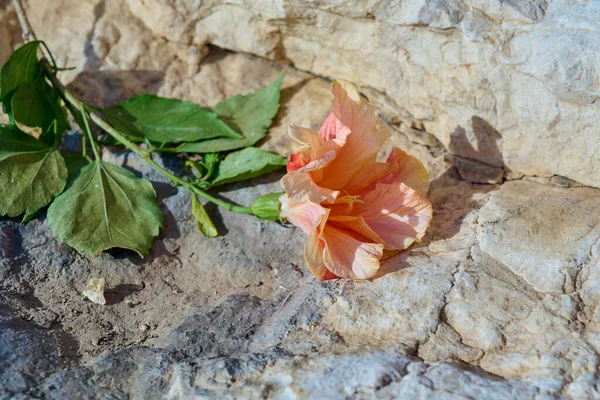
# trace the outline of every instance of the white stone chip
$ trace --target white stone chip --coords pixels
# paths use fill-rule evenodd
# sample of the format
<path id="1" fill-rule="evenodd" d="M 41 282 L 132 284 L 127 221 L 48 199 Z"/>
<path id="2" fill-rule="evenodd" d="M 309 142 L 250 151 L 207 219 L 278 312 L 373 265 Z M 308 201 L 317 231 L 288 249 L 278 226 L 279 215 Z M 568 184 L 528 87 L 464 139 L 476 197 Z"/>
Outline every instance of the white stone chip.
<path id="1" fill-rule="evenodd" d="M 81 293 L 91 301 L 97 304 L 104 305 L 106 304 L 106 300 L 104 296 L 105 283 L 106 283 L 104 278 L 90 278 L 87 284 L 87 288 Z"/>

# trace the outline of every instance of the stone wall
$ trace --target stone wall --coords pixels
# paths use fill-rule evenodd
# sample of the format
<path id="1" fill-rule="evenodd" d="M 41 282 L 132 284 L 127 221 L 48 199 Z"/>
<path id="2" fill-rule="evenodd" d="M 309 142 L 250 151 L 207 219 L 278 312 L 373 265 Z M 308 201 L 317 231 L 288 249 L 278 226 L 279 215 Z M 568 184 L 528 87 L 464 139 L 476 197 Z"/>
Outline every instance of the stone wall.
<path id="1" fill-rule="evenodd" d="M 539 0 L 463 0 L 359 1 L 315 0 L 286 1 L 102 0 L 48 2 L 31 0 L 32 21 L 43 21 L 36 28 L 52 45 L 60 60 L 78 68 L 64 78 L 74 77 L 83 69 L 98 68 L 127 71 L 148 71 L 142 79 L 156 79 L 161 93 L 197 100 L 197 65 L 206 53 L 207 44 L 271 59 L 328 79 L 342 76 L 360 85 L 365 95 L 384 108 L 383 117 L 409 140 L 432 147 L 441 143 L 444 149 L 467 159 L 465 169 L 484 170 L 487 166 L 471 165 L 474 160 L 494 167 L 486 175 L 498 176 L 498 167 L 503 167 L 507 177 L 559 175 L 590 186 L 600 187 L 600 134 L 596 128 L 600 110 L 596 100 L 600 92 L 600 6 L 595 1 Z M 0 59 L 5 59 L 11 40 L 2 40 Z M 480 151 L 487 141 L 494 143 L 495 151 Z M 250 82 L 256 78 L 250 75 L 233 77 Z M 6 27 L 1 27 L 0 36 L 10 37 Z"/>
<path id="2" fill-rule="evenodd" d="M 412 0 L 408 1 L 386 0 L 291 0 L 196 1 L 126 0 L 132 12 L 155 34 L 170 42 L 202 46 L 209 43 L 235 51 L 249 53 L 290 64 L 299 69 L 328 78 L 343 77 L 359 84 L 374 102 L 387 105 L 391 113 L 390 121 L 401 131 L 410 135 L 413 128 L 434 135 L 447 149 L 451 149 L 453 137 L 462 135 L 474 143 L 478 134 L 477 118 L 483 120 L 500 133 L 497 139 L 506 168 L 516 174 L 543 176 L 560 175 L 590 186 L 600 186 L 600 134 L 598 127 L 600 104 L 596 104 L 600 91 L 600 3 L 588 0 Z M 499 162 L 483 154 L 478 160 L 495 166 Z"/>

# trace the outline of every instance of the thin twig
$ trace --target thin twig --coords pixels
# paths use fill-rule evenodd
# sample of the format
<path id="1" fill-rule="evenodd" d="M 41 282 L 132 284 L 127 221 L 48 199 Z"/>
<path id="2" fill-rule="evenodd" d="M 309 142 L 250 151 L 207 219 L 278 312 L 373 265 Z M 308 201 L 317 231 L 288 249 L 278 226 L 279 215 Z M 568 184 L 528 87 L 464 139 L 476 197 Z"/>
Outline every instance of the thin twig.
<path id="1" fill-rule="evenodd" d="M 34 40 L 38 40 L 30 24 L 21 2 L 20 0 L 13 0 L 12 2 L 16 12 L 21 28 L 22 32 L 22 36 L 25 42 L 28 42 Z"/>
<path id="2" fill-rule="evenodd" d="M 32 41 L 37 41 L 38 39 L 33 30 L 26 14 L 23 6 L 21 0 L 12 0 L 13 6 L 17 15 L 22 32 L 23 39 L 26 43 Z M 44 58 L 52 59 L 55 68 L 57 68 L 53 57 L 45 43 L 41 43 L 44 44 L 40 48 Z"/>

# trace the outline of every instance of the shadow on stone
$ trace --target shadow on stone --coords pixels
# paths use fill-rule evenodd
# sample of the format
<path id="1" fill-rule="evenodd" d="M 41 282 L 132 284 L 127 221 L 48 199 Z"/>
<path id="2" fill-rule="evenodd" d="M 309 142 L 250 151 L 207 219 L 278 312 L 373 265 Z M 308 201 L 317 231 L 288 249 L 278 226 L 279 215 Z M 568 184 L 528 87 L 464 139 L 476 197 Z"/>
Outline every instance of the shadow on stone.
<path id="1" fill-rule="evenodd" d="M 137 292 L 143 289 L 143 285 L 125 284 L 120 284 L 112 288 L 105 291 L 105 297 L 108 305 L 112 305 L 120 303 L 125 300 L 125 298 L 136 292 Z"/>
<path id="2" fill-rule="evenodd" d="M 459 126 L 452 135 L 449 146 L 452 153 L 450 157 L 453 165 L 436 178 L 431 181 L 428 196 L 433 206 L 433 218 L 426 235 L 420 243 L 416 243 L 408 249 L 382 261 L 380 271 L 375 278 L 412 266 L 407 261 L 410 253 L 419 248 L 428 246 L 434 242 L 447 240 L 459 233 L 466 217 L 475 210 L 479 209 L 481 205 L 478 199 L 478 195 L 492 191 L 504 180 L 506 170 L 501 150 L 501 136 L 492 126 L 480 117 L 472 116 L 472 130 L 468 131 Z"/>
<path id="3" fill-rule="evenodd" d="M 226 235 L 229 231 L 224 223 L 220 208 L 212 202 L 207 202 L 204 206 L 207 213 L 210 217 L 216 228 L 218 232 L 218 236 L 222 236 Z"/>
<path id="4" fill-rule="evenodd" d="M 288 114 L 288 104 L 297 93 L 303 89 L 306 84 L 311 80 L 311 78 L 307 78 L 291 86 L 282 89 L 280 93 L 280 108 L 278 113 L 273 122 L 273 125 L 278 124 L 281 117 Z"/>
<path id="5" fill-rule="evenodd" d="M 108 254 L 117 260 L 128 260 L 135 264 L 143 262 L 143 258 L 136 252 L 129 249 L 121 248 L 115 247 L 117 248 L 113 248 L 103 251 Z"/>
<path id="6" fill-rule="evenodd" d="M 43 327 L 31 321 L 22 318 L 19 311 L 5 304 L 0 304 L 0 398 L 9 393 L 16 393 L 34 388 L 50 375 L 71 365 L 76 362 L 79 346 L 76 340 L 66 332 L 61 324 L 50 322 L 50 327 Z M 38 299 L 34 299 L 33 304 L 41 304 Z"/>
<path id="7" fill-rule="evenodd" d="M 452 154 L 452 162 L 456 167 L 462 179 L 473 183 L 496 184 L 501 183 L 504 179 L 506 170 L 501 150 L 502 138 L 498 131 L 485 120 L 477 116 L 473 116 L 471 125 L 473 129 L 467 130 L 460 126 L 457 127 L 450 137 L 449 148 Z"/>
<path id="8" fill-rule="evenodd" d="M 86 38 L 85 48 L 84 52 L 86 60 L 83 70 L 85 71 L 99 68 L 102 64 L 103 60 L 97 55 L 96 55 L 94 47 L 93 40 L 96 35 L 96 28 L 99 21 L 104 14 L 106 10 L 106 0 L 101 0 L 94 8 L 94 21 L 93 26 L 90 30 Z"/>
<path id="9" fill-rule="evenodd" d="M 231 51 L 215 45 L 209 43 L 208 48 L 208 52 L 206 56 L 202 59 L 201 64 L 204 66 L 213 64 L 217 64 L 227 57 L 228 55 L 236 53 Z"/>
<path id="10" fill-rule="evenodd" d="M 375 279 L 385 276 L 385 275 L 399 271 L 403 269 L 411 267 L 411 264 L 407 262 L 409 251 L 405 251 L 400 253 L 394 254 L 385 254 L 381 261 L 381 265 L 379 270 L 374 278 Z"/>
<path id="11" fill-rule="evenodd" d="M 160 234 L 160 238 L 177 239 L 181 238 L 181 233 L 174 215 L 165 204 L 165 199 L 177 195 L 178 191 L 174 186 L 169 183 L 167 183 L 152 181 L 152 184 L 157 193 L 157 200 L 163 211 L 163 226 Z"/>
<path id="12" fill-rule="evenodd" d="M 428 195 L 433 205 L 433 219 L 427 236 L 421 245 L 428 245 L 431 241 L 448 239 L 458 233 L 465 217 L 474 210 L 481 206 L 475 198 L 476 194 L 489 192 L 504 180 L 506 170 L 501 149 L 502 138 L 498 131 L 485 120 L 477 116 L 472 116 L 472 129 L 468 131 L 458 126 L 450 138 L 449 148 L 452 153 L 452 161 L 454 165 L 432 181 Z M 457 185 L 462 185 L 464 190 L 456 190 Z"/>
<path id="13" fill-rule="evenodd" d="M 108 71 L 88 70 L 80 73 L 72 82 L 67 85 L 67 88 L 81 100 L 86 103 L 99 108 L 114 106 L 133 96 L 146 93 L 151 94 L 157 94 L 164 81 L 164 72 L 148 70 L 128 71 Z"/>
<path id="14" fill-rule="evenodd" d="M 13 218 L 9 219 L 3 216 L 0 220 L 0 257 L 3 259 L 11 259 L 15 257 L 19 257 L 26 253 L 23 245 L 23 241 L 22 236 L 17 226 L 10 223 L 3 223 L 17 219 Z M 18 219 L 15 223 L 21 223 Z"/>

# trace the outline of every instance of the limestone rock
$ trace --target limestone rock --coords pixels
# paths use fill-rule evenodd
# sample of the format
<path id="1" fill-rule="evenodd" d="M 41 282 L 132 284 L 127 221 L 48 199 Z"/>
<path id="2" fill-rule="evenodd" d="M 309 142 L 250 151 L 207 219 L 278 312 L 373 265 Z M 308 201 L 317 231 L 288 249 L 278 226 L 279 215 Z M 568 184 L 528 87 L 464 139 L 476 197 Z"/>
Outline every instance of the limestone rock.
<path id="1" fill-rule="evenodd" d="M 491 166 L 484 163 L 457 156 L 452 157 L 453 163 L 456 167 L 458 172 L 462 179 L 473 183 L 492 184 L 496 184 L 501 183 L 505 175 L 505 172 L 503 168 Z"/>
<path id="2" fill-rule="evenodd" d="M 53 373 L 68 365 L 72 359 L 76 345 L 66 334 L 58 329 L 49 329 L 24 320 L 18 317 L 17 313 L 6 304 L 5 298 L 0 311 L 0 370 L 0 397 L 9 398 L 16 394 L 34 394 L 43 380 Z"/>
<path id="3" fill-rule="evenodd" d="M 527 175 L 560 175 L 588 185 L 599 187 L 600 156 L 592 150 L 600 144 L 600 137 L 595 126 L 598 116 L 600 34 L 599 3 L 591 1 L 573 3 L 567 0 L 541 1 L 512 0 L 508 1 L 463 0 L 448 2 L 417 0 L 399 2 L 390 0 L 360 1 L 277 1 L 197 2 L 192 0 L 175 2 L 124 0 L 151 32 L 174 43 L 194 44 L 200 46 L 211 43 L 221 47 L 289 63 L 300 69 L 331 78 L 342 77 L 382 94 L 407 126 L 418 124 L 450 149 L 454 131 L 463 130 L 470 136 L 477 136 L 483 121 L 499 133 L 503 158 L 510 170 Z M 494 166 L 493 158 L 486 162 Z"/>
<path id="4" fill-rule="evenodd" d="M 491 195 L 490 200 L 481 211 L 479 218 L 478 237 L 481 249 L 506 265 L 516 274 L 522 277 L 538 291 L 550 293 L 573 293 L 582 283 L 581 271 L 595 267 L 598 260 L 598 249 L 600 245 L 600 223 L 596 216 L 600 215 L 600 199 L 596 190 L 585 188 L 565 189 L 519 181 L 513 181 L 501 186 L 499 190 Z"/>

